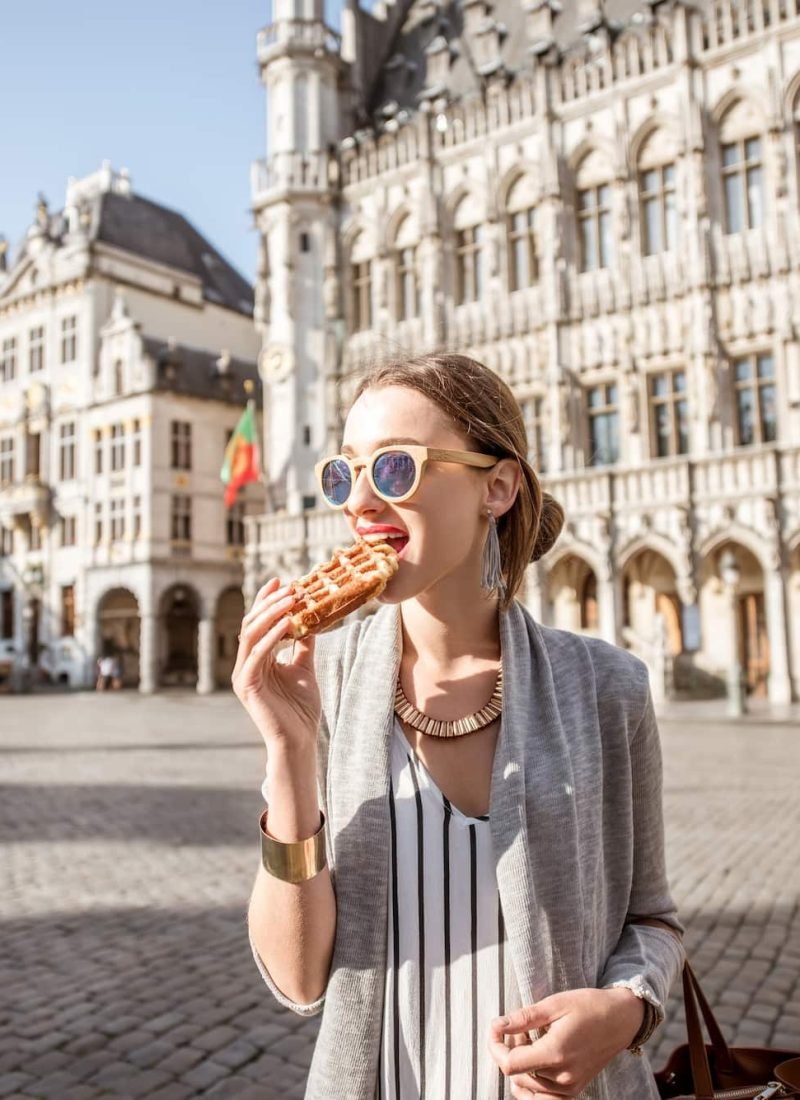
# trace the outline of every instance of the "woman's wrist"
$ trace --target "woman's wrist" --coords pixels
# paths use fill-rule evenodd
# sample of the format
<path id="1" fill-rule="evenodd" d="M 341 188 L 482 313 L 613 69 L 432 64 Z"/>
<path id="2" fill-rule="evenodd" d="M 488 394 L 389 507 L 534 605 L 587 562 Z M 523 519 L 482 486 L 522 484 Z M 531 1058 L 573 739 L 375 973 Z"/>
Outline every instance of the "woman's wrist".
<path id="1" fill-rule="evenodd" d="M 304 747 L 296 746 L 274 746 L 269 750 L 267 765 L 269 796 L 269 833 L 276 840 L 287 843 L 303 840 L 317 833 L 320 826 L 320 810 L 317 789 L 317 754 L 315 745 Z"/>
<path id="2" fill-rule="evenodd" d="M 624 987 L 606 988 L 605 992 L 614 1000 L 616 1007 L 615 1014 L 619 1020 L 620 1032 L 622 1039 L 620 1050 L 630 1049 L 634 1041 L 638 1037 L 646 1017 L 646 1005 L 644 1000 L 636 995 L 631 989 Z"/>

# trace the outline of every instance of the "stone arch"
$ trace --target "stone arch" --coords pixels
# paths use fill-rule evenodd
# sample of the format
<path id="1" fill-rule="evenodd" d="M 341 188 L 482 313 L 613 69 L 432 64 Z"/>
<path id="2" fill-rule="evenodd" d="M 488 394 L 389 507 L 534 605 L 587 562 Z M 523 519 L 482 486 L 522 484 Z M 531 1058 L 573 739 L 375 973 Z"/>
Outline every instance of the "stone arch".
<path id="1" fill-rule="evenodd" d="M 744 87 L 738 84 L 730 88 L 721 95 L 709 113 L 709 117 L 716 130 L 720 131 L 726 117 L 740 105 L 749 106 L 757 112 L 758 118 L 759 133 L 767 130 L 767 121 L 770 115 L 769 105 L 767 99 L 757 87 L 752 86 Z"/>
<path id="2" fill-rule="evenodd" d="M 414 231 L 414 239 L 419 240 L 418 216 L 408 203 L 404 203 L 393 211 L 386 224 L 385 239 L 386 247 L 390 249 L 396 247 L 398 234 L 408 219 Z"/>
<path id="3" fill-rule="evenodd" d="M 163 589 L 158 604 L 158 678 L 161 686 L 195 686 L 198 675 L 198 624 L 205 614 L 202 598 L 193 586 L 184 582 L 176 582 Z"/>
<path id="4" fill-rule="evenodd" d="M 618 158 L 618 154 L 614 144 L 606 139 L 594 135 L 585 138 L 579 142 L 567 157 L 567 165 L 573 187 L 577 188 L 577 179 L 582 165 L 590 158 L 597 158 L 598 162 L 605 162 L 607 169 L 606 179 L 609 183 L 615 177 L 615 166 Z"/>
<path id="5" fill-rule="evenodd" d="M 623 571 L 633 559 L 644 550 L 651 550 L 661 555 L 670 565 L 676 577 L 680 577 L 684 570 L 684 566 L 678 548 L 666 537 L 655 532 L 649 532 L 645 535 L 637 535 L 624 544 L 617 555 L 617 567 Z"/>
<path id="6" fill-rule="evenodd" d="M 748 692 L 758 695 L 766 694 L 769 671 L 769 651 L 765 599 L 765 565 L 752 538 L 745 540 L 734 530 L 718 533 L 706 541 L 701 552 L 699 596 L 700 613 L 703 626 L 703 659 L 706 666 L 716 671 L 722 682 L 735 661 L 741 666 Z M 733 550 L 740 572 L 740 579 L 735 592 L 731 592 L 724 583 L 720 568 L 721 557 L 726 548 Z"/>
<path id="7" fill-rule="evenodd" d="M 529 161 L 519 161 L 503 174 L 497 188 L 499 210 L 506 213 L 510 197 L 515 188 L 524 180 L 528 182 L 530 189 L 532 202 L 536 204 L 541 201 L 542 191 L 540 175 L 536 165 Z"/>
<path id="8" fill-rule="evenodd" d="M 117 657 L 120 667 L 120 676 L 123 686 L 137 686 L 140 675 L 140 602 L 135 593 L 128 587 L 118 586 L 105 590 L 96 603 L 97 643 L 96 660 L 104 656 Z"/>
<path id="9" fill-rule="evenodd" d="M 584 556 L 573 549 L 566 549 L 560 554 L 555 563 L 549 562 L 544 587 L 549 613 L 548 617 L 554 627 L 579 632 L 600 633 L 600 618 L 598 596 L 598 573 Z"/>
<path id="10" fill-rule="evenodd" d="M 674 563 L 662 550 L 639 539 L 639 545 L 619 559 L 619 568 L 622 578 L 622 606 L 624 627 L 647 645 L 654 643 L 659 646 L 659 615 L 665 629 L 667 648 L 672 657 L 678 656 L 684 649 L 683 637 L 682 604 L 678 589 L 679 572 Z"/>
<path id="11" fill-rule="evenodd" d="M 215 685 L 220 688 L 229 688 L 238 649 L 238 635 L 244 613 L 244 597 L 240 586 L 232 585 L 221 591 L 216 602 L 214 629 L 215 655 L 215 668 L 214 675 Z"/>
<path id="12" fill-rule="evenodd" d="M 637 129 L 631 137 L 628 148 L 628 168 L 632 177 L 636 178 L 641 157 L 646 147 L 654 136 L 660 132 L 667 134 L 672 144 L 672 155 L 677 157 L 683 152 L 683 144 L 681 140 L 679 120 L 674 116 L 660 112 L 648 117 Z"/>
<path id="13" fill-rule="evenodd" d="M 760 543 L 756 533 L 739 523 L 733 522 L 711 533 L 703 540 L 698 550 L 698 560 L 703 562 L 716 550 L 721 548 L 726 543 L 738 543 L 753 554 L 763 571 L 768 571 L 771 567 L 771 563 L 767 556 L 766 548 Z"/>

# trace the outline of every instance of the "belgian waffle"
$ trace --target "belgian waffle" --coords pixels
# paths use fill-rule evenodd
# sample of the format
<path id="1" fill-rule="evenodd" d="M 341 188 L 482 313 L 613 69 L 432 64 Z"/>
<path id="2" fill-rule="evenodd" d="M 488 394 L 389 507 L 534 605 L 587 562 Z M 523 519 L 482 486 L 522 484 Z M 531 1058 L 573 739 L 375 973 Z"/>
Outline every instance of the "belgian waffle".
<path id="1" fill-rule="evenodd" d="M 288 637 L 298 638 L 324 630 L 382 592 L 388 582 L 400 566 L 397 553 L 387 541 L 369 542 L 359 539 L 349 547 L 336 549 L 330 561 L 318 565 L 308 574 L 293 582 L 291 588 L 296 600 L 290 616 Z"/>

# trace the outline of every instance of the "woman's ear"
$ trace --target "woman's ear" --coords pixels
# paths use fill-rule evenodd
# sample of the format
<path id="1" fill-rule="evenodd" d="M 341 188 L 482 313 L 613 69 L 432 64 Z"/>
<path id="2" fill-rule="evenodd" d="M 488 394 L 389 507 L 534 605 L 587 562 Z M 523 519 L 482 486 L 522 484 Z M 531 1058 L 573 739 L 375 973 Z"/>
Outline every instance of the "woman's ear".
<path id="1" fill-rule="evenodd" d="M 487 492 L 485 503 L 492 508 L 498 518 L 511 508 L 515 500 L 521 484 L 522 472 L 518 463 L 513 458 L 502 459 L 490 470 L 487 482 Z"/>

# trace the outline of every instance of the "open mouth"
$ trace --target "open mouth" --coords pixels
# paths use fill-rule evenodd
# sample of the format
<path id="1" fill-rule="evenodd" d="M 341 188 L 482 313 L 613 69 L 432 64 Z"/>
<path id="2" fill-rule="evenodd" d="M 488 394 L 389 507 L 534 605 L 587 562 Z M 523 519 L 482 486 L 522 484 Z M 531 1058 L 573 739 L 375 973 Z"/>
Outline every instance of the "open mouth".
<path id="1" fill-rule="evenodd" d="M 383 532 L 373 532 L 361 536 L 365 541 L 372 542 L 387 542 L 396 552 L 402 560 L 404 551 L 410 540 L 407 534 L 399 535 Z"/>

